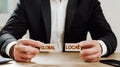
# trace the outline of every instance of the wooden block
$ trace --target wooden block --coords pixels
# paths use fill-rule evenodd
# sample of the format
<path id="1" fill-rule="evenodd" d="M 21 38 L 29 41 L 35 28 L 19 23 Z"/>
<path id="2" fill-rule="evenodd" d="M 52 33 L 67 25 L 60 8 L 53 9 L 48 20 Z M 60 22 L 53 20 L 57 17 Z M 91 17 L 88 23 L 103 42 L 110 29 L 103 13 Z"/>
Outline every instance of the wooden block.
<path id="1" fill-rule="evenodd" d="M 44 52 L 42 51 L 48 52 L 52 52 L 53 50 L 53 53 L 56 49 L 55 50 L 55 45 L 53 44 L 43 44 L 45 45 L 41 45 L 40 50 L 40 51 Z"/>
<path id="2" fill-rule="evenodd" d="M 81 49 L 80 45 L 76 43 L 66 43 L 65 46 L 65 51 L 80 51 Z"/>

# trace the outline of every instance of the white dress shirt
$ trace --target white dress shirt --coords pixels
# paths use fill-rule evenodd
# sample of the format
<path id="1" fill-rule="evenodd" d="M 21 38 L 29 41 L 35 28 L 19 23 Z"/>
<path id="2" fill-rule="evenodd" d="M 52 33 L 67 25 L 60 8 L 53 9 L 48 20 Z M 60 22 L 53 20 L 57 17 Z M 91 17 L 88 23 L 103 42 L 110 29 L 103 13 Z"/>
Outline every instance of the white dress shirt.
<path id="1" fill-rule="evenodd" d="M 51 11 L 52 25 L 51 35 L 51 39 L 50 43 L 53 43 L 56 47 L 57 50 L 55 51 L 61 52 L 62 50 L 62 46 L 63 40 L 62 42 L 63 38 L 64 33 L 63 35 L 64 32 L 65 24 L 66 10 L 68 2 L 68 0 L 60 0 L 62 1 L 58 0 L 50 0 L 51 6 Z"/>
<path id="2" fill-rule="evenodd" d="M 51 39 L 50 43 L 53 44 L 55 44 L 57 50 L 55 51 L 57 52 L 61 52 L 62 51 L 63 41 L 64 35 L 63 37 L 64 33 L 63 35 L 65 26 L 66 11 L 67 8 L 68 0 L 50 0 L 51 12 L 51 24 L 52 22 L 51 26 L 52 24 L 51 28 L 52 26 L 51 30 L 52 28 L 51 33 Z M 103 55 L 105 55 L 107 52 L 107 48 L 104 42 L 100 40 L 97 41 L 100 43 L 103 50 L 101 51 L 103 51 L 102 54 Z M 10 42 L 6 48 L 6 52 L 9 57 L 10 55 L 9 54 L 10 48 L 17 42 L 11 42 L 11 44 Z"/>

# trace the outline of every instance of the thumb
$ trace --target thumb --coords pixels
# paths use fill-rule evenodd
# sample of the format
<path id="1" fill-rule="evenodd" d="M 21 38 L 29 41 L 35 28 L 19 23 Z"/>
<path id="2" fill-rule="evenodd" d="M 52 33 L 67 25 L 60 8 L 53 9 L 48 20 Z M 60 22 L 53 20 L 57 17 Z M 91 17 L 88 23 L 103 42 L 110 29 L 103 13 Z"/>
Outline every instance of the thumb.
<path id="1" fill-rule="evenodd" d="M 85 49 L 90 48 L 94 46 L 92 42 L 90 41 L 83 41 L 78 44 L 81 46 L 81 49 Z"/>

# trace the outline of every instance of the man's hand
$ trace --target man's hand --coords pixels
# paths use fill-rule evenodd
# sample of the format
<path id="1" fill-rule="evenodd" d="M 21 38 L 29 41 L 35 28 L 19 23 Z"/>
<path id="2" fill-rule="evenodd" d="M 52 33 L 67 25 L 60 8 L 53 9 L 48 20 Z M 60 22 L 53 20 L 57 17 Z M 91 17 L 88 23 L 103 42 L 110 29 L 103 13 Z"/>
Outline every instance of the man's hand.
<path id="1" fill-rule="evenodd" d="M 96 62 L 100 60 L 101 56 L 102 50 L 101 46 L 98 41 L 94 40 L 89 40 L 91 41 L 83 41 L 78 44 L 82 47 L 81 48 L 80 55 L 82 59 L 88 62 Z"/>
<path id="2" fill-rule="evenodd" d="M 21 40 L 18 40 L 16 44 L 11 48 L 10 53 L 10 54 L 13 58 L 14 59 L 19 62 L 30 62 L 32 58 L 36 56 L 36 54 L 40 53 L 39 52 L 39 48 L 38 50 L 36 47 L 40 48 L 40 45 L 44 44 L 38 41 L 30 40 L 25 40 L 19 39 Z"/>

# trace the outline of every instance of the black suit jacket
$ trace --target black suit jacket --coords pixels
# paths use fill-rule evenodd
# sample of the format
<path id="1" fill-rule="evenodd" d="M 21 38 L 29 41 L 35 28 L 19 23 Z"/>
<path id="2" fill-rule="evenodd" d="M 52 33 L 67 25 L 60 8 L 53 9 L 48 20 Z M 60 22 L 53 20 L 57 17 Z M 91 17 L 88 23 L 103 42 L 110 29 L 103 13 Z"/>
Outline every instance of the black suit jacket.
<path id="1" fill-rule="evenodd" d="M 108 53 L 104 56 L 107 56 L 111 54 L 115 51 L 117 43 L 116 40 L 116 38 L 109 25 L 106 20 L 104 16 L 98 0 L 69 0 L 67 8 L 67 13 L 65 23 L 64 41 L 64 43 L 74 43 L 79 42 L 85 40 L 86 40 L 86 36 L 88 31 L 89 31 L 91 35 L 94 40 L 100 40 L 104 41 L 107 46 Z M 43 42 L 48 43 L 50 42 L 51 28 L 51 11 L 50 4 L 49 0 L 19 0 L 19 2 L 16 9 L 10 18 L 5 26 L 0 33 L 0 52 L 2 56 L 7 57 L 6 52 L 5 54 L 5 49 L 8 44 L 13 41 L 15 41 L 18 39 L 23 38 L 21 37 L 25 34 L 27 30 L 29 30 L 30 36 L 31 39 L 38 40 Z"/>

